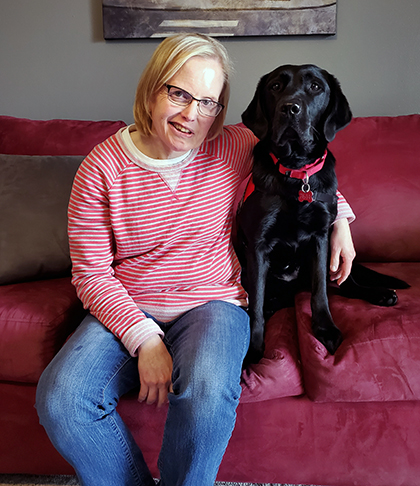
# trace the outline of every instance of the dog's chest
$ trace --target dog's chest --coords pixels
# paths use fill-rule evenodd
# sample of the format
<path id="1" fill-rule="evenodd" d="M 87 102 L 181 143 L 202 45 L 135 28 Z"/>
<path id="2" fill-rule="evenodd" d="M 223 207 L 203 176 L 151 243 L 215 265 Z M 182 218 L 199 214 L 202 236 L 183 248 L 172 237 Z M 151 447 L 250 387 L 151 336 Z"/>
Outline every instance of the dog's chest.
<path id="1" fill-rule="evenodd" d="M 266 214 L 261 222 L 261 227 L 266 239 L 276 245 L 293 246 L 298 246 L 303 244 L 315 236 L 319 237 L 328 233 L 332 218 L 330 213 L 324 204 L 316 202 L 300 202 L 296 197 L 296 200 L 286 200 L 280 198 L 274 198 L 274 203 Z"/>

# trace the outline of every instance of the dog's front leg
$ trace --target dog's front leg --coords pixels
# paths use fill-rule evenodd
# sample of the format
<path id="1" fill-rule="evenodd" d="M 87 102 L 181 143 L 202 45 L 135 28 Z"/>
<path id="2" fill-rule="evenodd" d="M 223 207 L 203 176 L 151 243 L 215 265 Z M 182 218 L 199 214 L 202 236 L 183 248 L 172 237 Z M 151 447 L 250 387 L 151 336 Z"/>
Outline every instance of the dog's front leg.
<path id="1" fill-rule="evenodd" d="M 268 253 L 260 248 L 248 251 L 247 260 L 247 274 L 248 286 L 247 290 L 249 295 L 249 311 L 251 331 L 250 345 L 246 360 L 247 362 L 256 363 L 263 357 L 264 351 L 264 329 L 265 325 L 264 312 L 264 300 L 267 274 L 269 267 Z"/>
<path id="2" fill-rule="evenodd" d="M 316 236 L 313 240 L 314 248 L 314 254 L 312 266 L 312 294 L 311 299 L 312 321 L 312 328 L 314 335 L 326 348 L 330 354 L 334 354 L 342 341 L 342 333 L 334 324 L 329 307 L 327 292 L 328 258 L 328 253 L 329 243 L 328 234 L 323 237 Z"/>

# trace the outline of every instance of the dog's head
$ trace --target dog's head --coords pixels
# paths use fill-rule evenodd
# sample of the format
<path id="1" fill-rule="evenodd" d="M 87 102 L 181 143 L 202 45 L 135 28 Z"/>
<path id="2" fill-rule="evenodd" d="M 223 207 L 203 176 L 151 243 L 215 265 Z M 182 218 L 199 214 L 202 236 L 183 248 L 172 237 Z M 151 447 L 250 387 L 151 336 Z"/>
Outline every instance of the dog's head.
<path id="1" fill-rule="evenodd" d="M 278 68 L 262 77 L 257 87 L 254 97 L 242 116 L 243 123 L 260 139 L 269 143 L 272 150 L 286 154 L 296 153 L 310 153 L 315 146 L 332 141 L 338 130 L 342 129 L 351 121 L 352 115 L 348 102 L 342 91 L 338 80 L 328 72 L 314 65 L 285 65 Z"/>

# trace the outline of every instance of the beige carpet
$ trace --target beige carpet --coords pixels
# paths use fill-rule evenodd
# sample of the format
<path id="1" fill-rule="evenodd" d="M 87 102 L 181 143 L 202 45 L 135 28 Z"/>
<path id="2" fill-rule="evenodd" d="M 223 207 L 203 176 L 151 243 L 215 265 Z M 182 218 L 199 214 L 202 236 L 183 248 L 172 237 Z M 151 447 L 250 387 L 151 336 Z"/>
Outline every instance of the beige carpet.
<path id="1" fill-rule="evenodd" d="M 39 476 L 17 475 L 4 475 L 0 474 L 0 486 L 16 485 L 29 486 L 51 486 L 80 485 L 75 476 Z M 279 485 L 272 483 L 235 483 L 217 482 L 214 486 L 294 486 L 292 485 Z M 294 485 L 297 486 L 304 486 L 302 485 Z"/>
<path id="2" fill-rule="evenodd" d="M 53 486 L 76 485 L 80 485 L 75 476 L 44 476 L 22 475 L 13 474 L 9 475 L 0 475 L 0 486 L 13 485 L 38 486 Z"/>

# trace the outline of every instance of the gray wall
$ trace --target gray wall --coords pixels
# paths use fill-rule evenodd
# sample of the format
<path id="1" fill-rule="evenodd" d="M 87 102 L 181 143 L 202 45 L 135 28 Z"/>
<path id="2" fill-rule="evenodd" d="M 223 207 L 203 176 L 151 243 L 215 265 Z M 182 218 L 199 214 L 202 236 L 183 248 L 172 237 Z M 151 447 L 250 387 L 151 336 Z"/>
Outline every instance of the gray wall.
<path id="1" fill-rule="evenodd" d="M 114 41 L 104 42 L 102 35 L 101 0 L 0 0 L 0 114 L 38 119 L 59 118 L 100 119 L 123 119 L 129 124 L 132 120 L 132 102 L 139 74 L 159 41 L 153 40 Z M 420 0 L 338 0 L 338 20 L 337 35 L 332 37 L 319 37 L 231 38 L 222 40 L 234 60 L 236 69 L 227 121 L 236 123 L 251 97 L 260 76 L 285 63 L 315 63 L 334 73 L 339 78 L 356 116 L 420 113 Z"/>

